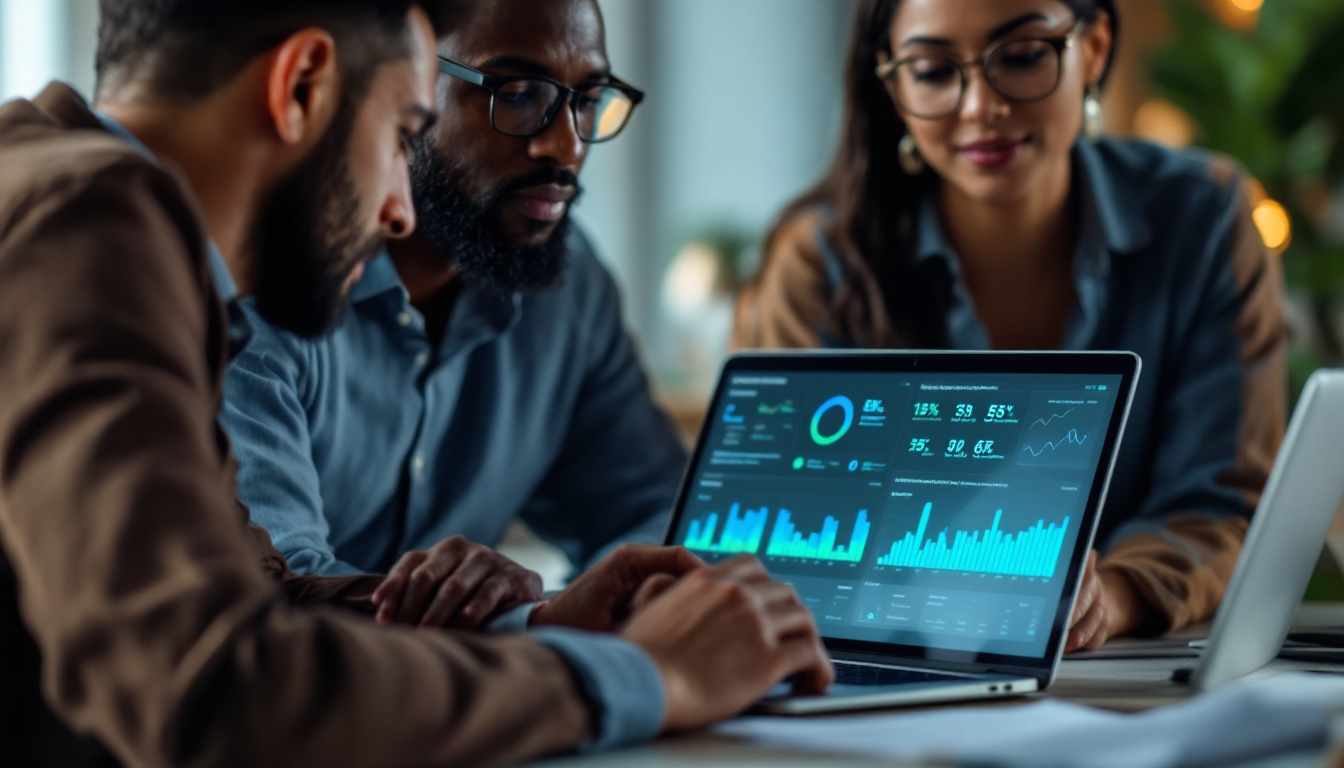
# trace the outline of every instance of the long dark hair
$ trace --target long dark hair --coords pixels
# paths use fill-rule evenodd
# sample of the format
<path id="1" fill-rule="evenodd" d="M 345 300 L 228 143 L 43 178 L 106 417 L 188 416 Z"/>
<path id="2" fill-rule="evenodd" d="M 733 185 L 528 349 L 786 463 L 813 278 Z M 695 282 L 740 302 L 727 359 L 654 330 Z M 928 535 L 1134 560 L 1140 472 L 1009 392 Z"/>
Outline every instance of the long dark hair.
<path id="1" fill-rule="evenodd" d="M 912 263 L 912 239 L 917 214 L 924 199 L 936 189 L 936 177 L 929 172 L 913 178 L 900 170 L 897 147 L 906 130 L 881 80 L 875 75 L 879 52 L 890 53 L 889 29 L 900 0 L 863 0 L 859 4 L 846 66 L 845 109 L 840 145 L 828 172 L 816 186 L 788 206 L 767 238 L 763 252 L 769 257 L 785 225 L 800 215 L 822 209 L 826 214 L 822 232 L 841 263 L 843 278 L 832 298 L 830 330 L 856 347 L 946 347 L 945 322 L 949 292 L 946 273 L 936 262 L 918 266 Z M 1109 14 L 1113 37 L 1118 40 L 1118 19 L 1114 0 L 1062 0 L 1082 19 L 1095 22 L 1102 10 Z"/>

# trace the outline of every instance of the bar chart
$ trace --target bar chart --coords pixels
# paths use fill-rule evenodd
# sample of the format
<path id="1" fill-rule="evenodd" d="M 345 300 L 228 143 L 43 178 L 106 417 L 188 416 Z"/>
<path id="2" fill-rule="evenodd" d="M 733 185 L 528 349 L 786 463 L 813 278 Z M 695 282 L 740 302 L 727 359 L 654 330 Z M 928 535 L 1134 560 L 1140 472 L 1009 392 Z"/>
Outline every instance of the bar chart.
<path id="1" fill-rule="evenodd" d="M 729 510 L 729 514 L 721 532 L 718 528 L 720 518 L 718 512 L 709 512 L 699 519 L 690 521 L 686 537 L 683 543 L 687 549 L 711 553 L 726 554 L 757 553 L 764 535 L 769 512 L 766 508 L 742 511 L 740 503 L 733 503 Z M 716 543 L 716 534 L 720 534 Z"/>
<path id="2" fill-rule="evenodd" d="M 1039 521 L 1024 531 L 1005 533 L 1000 527 L 1003 509 L 997 510 L 989 528 L 976 531 L 954 531 L 949 541 L 949 531 L 945 528 L 934 537 L 927 534 L 933 503 L 926 503 L 917 529 L 892 543 L 888 552 L 877 559 L 878 566 L 913 567 L 1020 576 L 1049 578 L 1054 576 L 1070 521 L 1066 516 L 1060 524 Z"/>
<path id="3" fill-rule="evenodd" d="M 826 515 L 819 531 L 804 534 L 793 521 L 791 511 L 781 510 L 771 533 L 766 552 L 767 556 L 800 558 L 826 561 L 859 562 L 862 558 L 871 527 L 866 510 L 860 510 L 855 519 L 848 544 L 837 545 L 841 522 L 832 515 Z"/>

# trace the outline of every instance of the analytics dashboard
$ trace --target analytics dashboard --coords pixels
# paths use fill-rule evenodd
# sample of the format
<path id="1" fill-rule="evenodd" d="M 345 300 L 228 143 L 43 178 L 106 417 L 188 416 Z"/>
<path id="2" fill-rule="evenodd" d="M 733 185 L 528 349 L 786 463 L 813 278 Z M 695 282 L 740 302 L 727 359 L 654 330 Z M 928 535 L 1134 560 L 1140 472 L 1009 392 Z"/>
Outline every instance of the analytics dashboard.
<path id="1" fill-rule="evenodd" d="M 734 374 L 722 385 L 672 537 L 708 562 L 748 552 L 761 558 L 775 577 L 791 584 L 812 610 L 825 637 L 1035 657 L 1044 655 L 1071 554 L 1078 540 L 1122 378 L 1114 375 L 1044 374 L 774 373 L 756 371 Z"/>

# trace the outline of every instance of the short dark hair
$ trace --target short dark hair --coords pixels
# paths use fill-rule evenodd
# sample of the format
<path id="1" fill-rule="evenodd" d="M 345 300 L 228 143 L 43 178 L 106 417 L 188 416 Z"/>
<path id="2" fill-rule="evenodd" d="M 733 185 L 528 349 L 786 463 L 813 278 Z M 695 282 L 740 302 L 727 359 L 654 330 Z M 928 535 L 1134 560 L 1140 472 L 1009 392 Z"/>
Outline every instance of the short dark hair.
<path id="1" fill-rule="evenodd" d="M 462 6 L 474 0 L 101 0 L 96 61 L 99 94 L 133 80 L 147 84 L 154 92 L 167 98 L 189 100 L 207 96 L 233 79 L 255 57 L 306 26 L 326 29 L 336 40 L 338 61 L 344 75 L 347 98 L 360 99 L 378 65 L 409 55 L 407 16 L 417 6 L 428 14 L 437 37 L 443 37 L 457 21 Z"/>

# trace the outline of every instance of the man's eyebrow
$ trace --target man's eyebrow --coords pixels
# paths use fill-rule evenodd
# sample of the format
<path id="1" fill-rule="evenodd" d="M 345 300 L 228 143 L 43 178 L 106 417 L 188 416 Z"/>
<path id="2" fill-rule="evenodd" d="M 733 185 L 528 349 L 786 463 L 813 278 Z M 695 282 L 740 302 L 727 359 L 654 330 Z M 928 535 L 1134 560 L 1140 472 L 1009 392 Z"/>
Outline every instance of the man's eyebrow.
<path id="1" fill-rule="evenodd" d="M 1029 23 L 1040 21 L 1053 21 L 1050 17 L 1038 12 L 1024 14 L 996 27 L 990 31 L 988 38 L 989 42 L 997 41 L 1013 31 Z M 954 47 L 956 43 L 946 38 L 923 36 L 916 36 L 905 39 L 899 47 L 904 48 L 917 45 L 923 45 L 943 47 Z"/>
<path id="2" fill-rule="evenodd" d="M 506 54 L 490 58 L 475 68 L 483 71 L 494 70 L 504 70 L 523 75 L 535 75 L 554 78 L 556 73 L 550 67 L 538 61 L 515 55 Z M 584 81 L 604 80 L 611 77 L 610 66 L 604 66 L 587 74 Z"/>
<path id="3" fill-rule="evenodd" d="M 418 136 L 424 134 L 434 125 L 438 118 L 437 113 L 424 105 L 417 104 L 406 107 L 403 111 L 403 114 L 409 121 L 420 120 L 420 127 L 413 132 Z"/>
<path id="4" fill-rule="evenodd" d="M 543 63 L 520 56 L 506 54 L 493 57 L 474 68 L 482 70 L 490 70 L 503 69 L 522 74 L 537 75 L 549 77 L 553 76 L 552 70 Z"/>

